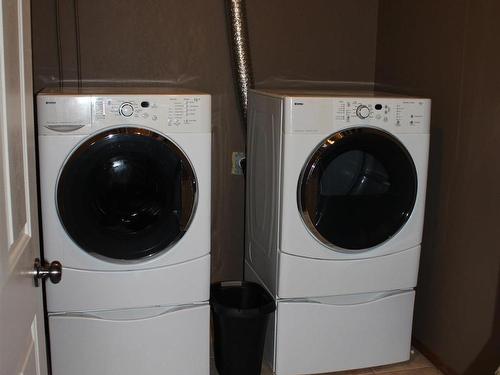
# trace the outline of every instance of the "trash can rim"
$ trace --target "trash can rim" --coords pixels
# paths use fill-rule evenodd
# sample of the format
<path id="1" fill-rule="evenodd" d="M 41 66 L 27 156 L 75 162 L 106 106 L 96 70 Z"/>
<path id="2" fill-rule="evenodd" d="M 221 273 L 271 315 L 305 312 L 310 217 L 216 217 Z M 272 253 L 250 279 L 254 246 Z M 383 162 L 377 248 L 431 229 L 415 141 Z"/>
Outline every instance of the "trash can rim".
<path id="1" fill-rule="evenodd" d="M 259 284 L 254 282 L 246 281 L 231 280 L 229 281 L 224 281 L 216 282 L 211 284 L 211 292 L 210 303 L 213 310 L 219 314 L 229 316 L 235 316 L 243 318 L 250 318 L 268 314 L 274 312 L 276 308 L 275 301 L 266 289 Z M 252 308 L 241 308 L 228 306 L 217 301 L 214 297 L 215 291 L 224 289 L 225 288 L 231 288 L 234 287 L 251 287 L 259 289 L 269 298 L 269 301 L 260 306 Z"/>

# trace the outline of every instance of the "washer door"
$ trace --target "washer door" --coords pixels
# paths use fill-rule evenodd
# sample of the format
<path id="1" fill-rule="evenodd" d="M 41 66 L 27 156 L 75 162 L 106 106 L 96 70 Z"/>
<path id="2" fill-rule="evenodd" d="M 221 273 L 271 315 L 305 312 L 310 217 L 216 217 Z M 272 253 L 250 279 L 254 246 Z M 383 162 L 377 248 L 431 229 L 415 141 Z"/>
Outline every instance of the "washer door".
<path id="1" fill-rule="evenodd" d="M 186 156 L 174 143 L 158 133 L 140 128 L 124 127 L 105 131 L 92 137 L 79 146 L 68 158 L 60 174 L 57 185 L 57 208 L 61 222 L 68 234 L 78 246 L 89 253 L 113 259 L 134 260 L 154 255 L 171 247 L 181 238 L 188 228 L 195 209 L 196 201 L 196 178 L 192 166 Z"/>
<path id="2" fill-rule="evenodd" d="M 354 128 L 333 134 L 318 146 L 304 167 L 298 186 L 298 205 L 304 222 L 312 234 L 325 245 L 335 250 L 363 251 L 385 242 L 399 231 L 409 218 L 415 203 L 417 191 L 417 174 L 412 158 L 404 146 L 393 136 L 385 132 L 370 128 Z"/>

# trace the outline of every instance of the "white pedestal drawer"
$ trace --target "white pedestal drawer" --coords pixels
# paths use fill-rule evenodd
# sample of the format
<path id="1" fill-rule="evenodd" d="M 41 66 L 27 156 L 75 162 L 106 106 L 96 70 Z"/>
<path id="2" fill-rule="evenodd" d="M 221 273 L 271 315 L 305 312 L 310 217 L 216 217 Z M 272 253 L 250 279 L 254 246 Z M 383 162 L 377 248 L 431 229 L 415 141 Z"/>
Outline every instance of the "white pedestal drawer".
<path id="1" fill-rule="evenodd" d="M 151 375 L 164 374 L 187 375 L 209 375 L 209 304 L 146 308 L 142 309 L 49 315 L 49 319 L 53 375 Z"/>
<path id="2" fill-rule="evenodd" d="M 275 359 L 275 369 L 277 375 L 311 374 L 375 366 L 403 361 L 409 359 L 414 298 L 414 291 L 368 294 L 353 298 L 342 296 L 324 298 L 317 301 L 279 301 L 277 307 Z"/>

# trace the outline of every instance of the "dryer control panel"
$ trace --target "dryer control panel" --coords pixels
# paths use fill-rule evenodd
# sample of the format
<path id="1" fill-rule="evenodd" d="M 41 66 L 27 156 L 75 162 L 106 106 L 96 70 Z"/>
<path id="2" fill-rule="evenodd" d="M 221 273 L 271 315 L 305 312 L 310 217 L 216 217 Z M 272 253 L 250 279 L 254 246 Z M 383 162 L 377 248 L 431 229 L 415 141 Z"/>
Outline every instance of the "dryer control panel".
<path id="1" fill-rule="evenodd" d="M 411 132 L 411 128 L 418 129 L 422 127 L 427 116 L 426 106 L 424 106 L 426 100 L 410 99 L 400 101 L 388 100 L 386 98 L 376 99 L 343 99 L 337 100 L 334 104 L 335 120 L 339 122 L 350 123 L 355 123 L 364 120 L 363 122 L 377 124 L 381 127 L 385 127 L 391 125 L 404 131 L 405 127 Z"/>
<path id="2" fill-rule="evenodd" d="M 285 106 L 289 108 L 285 112 L 285 117 L 292 117 L 286 120 L 285 132 L 313 133 L 328 132 L 339 129 L 358 126 L 368 126 L 380 128 L 395 133 L 429 133 L 430 115 L 430 99 L 405 97 L 404 98 L 394 97 L 289 97 L 285 102 Z"/>

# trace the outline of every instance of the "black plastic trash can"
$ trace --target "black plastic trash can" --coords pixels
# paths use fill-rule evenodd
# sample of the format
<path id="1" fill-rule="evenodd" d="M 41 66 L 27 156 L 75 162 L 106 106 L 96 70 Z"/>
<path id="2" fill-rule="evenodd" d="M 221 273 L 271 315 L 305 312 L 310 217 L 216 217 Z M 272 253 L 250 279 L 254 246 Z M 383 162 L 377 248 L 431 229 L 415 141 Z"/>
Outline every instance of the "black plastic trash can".
<path id="1" fill-rule="evenodd" d="M 255 283 L 243 281 L 226 281 L 212 284 L 210 302 L 213 314 L 214 338 L 214 354 L 216 367 L 220 375 L 259 375 L 261 371 L 262 359 L 266 332 L 269 316 L 275 309 L 275 303 L 271 295 L 261 286 Z"/>

